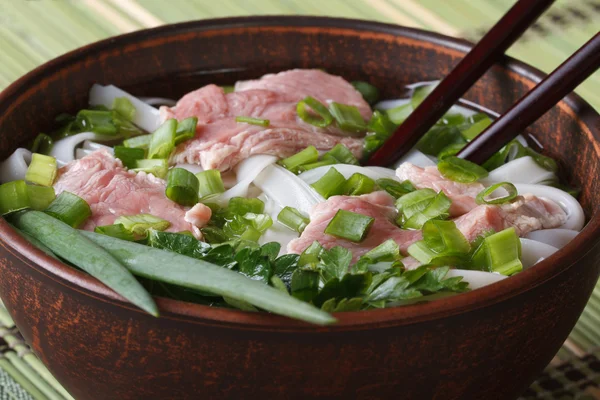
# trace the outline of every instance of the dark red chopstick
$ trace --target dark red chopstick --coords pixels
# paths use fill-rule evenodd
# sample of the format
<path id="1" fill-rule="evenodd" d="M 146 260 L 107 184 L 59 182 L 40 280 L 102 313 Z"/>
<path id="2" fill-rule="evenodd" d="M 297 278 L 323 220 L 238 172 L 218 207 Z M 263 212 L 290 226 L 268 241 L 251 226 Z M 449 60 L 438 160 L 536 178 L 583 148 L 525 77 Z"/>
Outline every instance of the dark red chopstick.
<path id="1" fill-rule="evenodd" d="M 411 149 L 417 142 L 458 100 L 505 52 L 538 17 L 552 4 L 554 0 L 520 0 L 508 11 L 458 64 L 446 78 L 441 81 L 438 85 L 410 115 L 378 151 L 374 153 L 368 161 L 366 165 L 390 165 Z"/>
<path id="2" fill-rule="evenodd" d="M 498 119 L 460 151 L 457 156 L 481 165 L 511 140 L 573 90 L 588 77 L 600 68 L 600 33 L 597 34 L 530 91 Z"/>

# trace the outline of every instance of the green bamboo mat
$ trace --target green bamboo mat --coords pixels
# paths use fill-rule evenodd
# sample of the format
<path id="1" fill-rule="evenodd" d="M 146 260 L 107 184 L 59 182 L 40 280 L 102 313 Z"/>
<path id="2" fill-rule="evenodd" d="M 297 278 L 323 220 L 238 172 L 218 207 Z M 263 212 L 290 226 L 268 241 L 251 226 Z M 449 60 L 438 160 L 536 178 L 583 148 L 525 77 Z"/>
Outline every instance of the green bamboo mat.
<path id="1" fill-rule="evenodd" d="M 476 40 L 513 4 L 514 0 L 223 0 L 215 2 L 206 0 L 0 0 L 0 90 L 25 73 L 43 62 L 75 48 L 110 36 L 164 24 L 196 19 L 251 15 L 296 14 L 330 16 L 367 19 L 427 29 L 453 36 Z M 523 397 L 543 399 L 600 399 L 600 283 L 572 334 L 550 366 Z M 598 31 L 600 24 L 600 0 L 559 0 L 507 53 L 546 71 L 550 71 Z M 70 398 L 23 342 L 6 311 L 0 304 L 0 400 L 17 399 L 52 399 L 61 400 Z M 596 108 L 600 110 L 600 73 L 595 73 L 576 91 Z"/>

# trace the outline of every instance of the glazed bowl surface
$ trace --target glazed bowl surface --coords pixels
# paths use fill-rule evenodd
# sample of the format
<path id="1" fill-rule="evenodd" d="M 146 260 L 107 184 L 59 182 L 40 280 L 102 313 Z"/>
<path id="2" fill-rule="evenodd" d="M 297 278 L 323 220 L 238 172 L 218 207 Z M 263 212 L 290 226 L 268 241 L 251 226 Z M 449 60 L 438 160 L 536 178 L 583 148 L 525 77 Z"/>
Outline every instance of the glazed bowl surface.
<path id="1" fill-rule="evenodd" d="M 23 240 L 4 220 L 0 220 L 0 295 L 26 340 L 50 370 L 76 399 L 189 399 L 201 396 L 211 399 L 302 398 L 511 399 L 521 394 L 553 357 L 575 324 L 600 274 L 600 196 L 600 122 L 598 114 L 576 95 L 570 95 L 526 131 L 543 145 L 544 153 L 558 159 L 567 182 L 582 188 L 580 200 L 590 222 L 574 241 L 546 260 L 520 274 L 480 290 L 433 302 L 380 310 L 336 314 L 339 324 L 322 328 L 264 313 L 249 313 L 158 298 L 162 316 L 156 319 L 139 311 L 91 277 L 46 256 Z M 37 68 L 0 93 L 0 155 L 2 159 L 40 133 L 49 130 L 56 115 L 86 107 L 89 88 L 95 83 L 114 84 L 138 96 L 178 97 L 207 83 L 226 84 L 292 68 L 322 68 L 351 80 L 365 80 L 380 88 L 384 99 L 404 96 L 406 84 L 443 78 L 471 47 L 469 43 L 423 31 L 364 21 L 310 17 L 251 17 L 200 21 L 161 27 L 108 39 L 74 51 Z M 544 76 L 540 72 L 512 59 L 503 58 L 464 97 L 492 111 L 503 112 Z"/>

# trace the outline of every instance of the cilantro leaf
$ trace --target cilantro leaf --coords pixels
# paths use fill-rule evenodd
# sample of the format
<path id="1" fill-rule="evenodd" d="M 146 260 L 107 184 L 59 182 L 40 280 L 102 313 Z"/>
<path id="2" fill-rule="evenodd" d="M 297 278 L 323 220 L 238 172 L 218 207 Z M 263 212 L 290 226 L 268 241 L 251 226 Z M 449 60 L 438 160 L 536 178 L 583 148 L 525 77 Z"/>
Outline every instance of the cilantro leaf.
<path id="1" fill-rule="evenodd" d="M 340 246 L 336 246 L 329 250 L 322 250 L 320 257 L 321 264 L 319 266 L 322 270 L 324 279 L 326 282 L 331 279 L 336 278 L 340 280 L 348 273 L 353 254 L 347 249 Z"/>

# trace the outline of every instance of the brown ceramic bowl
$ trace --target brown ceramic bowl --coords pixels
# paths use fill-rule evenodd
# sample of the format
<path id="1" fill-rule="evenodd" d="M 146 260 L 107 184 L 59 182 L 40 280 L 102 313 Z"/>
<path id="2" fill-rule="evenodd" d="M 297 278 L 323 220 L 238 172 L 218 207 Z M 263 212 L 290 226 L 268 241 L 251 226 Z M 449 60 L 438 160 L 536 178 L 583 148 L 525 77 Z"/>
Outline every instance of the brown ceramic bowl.
<path id="1" fill-rule="evenodd" d="M 581 313 L 599 276 L 600 134 L 599 115 L 577 96 L 571 94 L 528 130 L 544 145 L 546 153 L 560 160 L 570 183 L 583 187 L 581 200 L 590 222 L 574 241 L 545 261 L 516 276 L 480 290 L 426 304 L 363 312 L 342 313 L 336 326 L 319 327 L 264 313 L 250 313 L 158 299 L 163 317 L 154 318 L 131 306 L 92 278 L 44 255 L 19 237 L 4 221 L 0 221 L 0 294 L 22 334 L 51 371 L 77 399 L 187 399 L 298 398 L 511 399 L 522 393 L 558 350 Z M 29 73 L 0 94 L 0 157 L 4 157 L 40 132 L 48 130 L 55 115 L 85 107 L 89 88 L 95 82 L 118 85 L 137 95 L 176 97 L 209 82 L 224 84 L 294 67 L 321 67 L 350 79 L 365 79 L 383 90 L 383 97 L 399 96 L 405 84 L 444 77 L 470 48 L 468 43 L 428 32 L 369 22 L 311 17 L 259 17 L 201 21 L 161 27 L 105 40 L 62 56 Z M 502 112 L 542 78 L 542 73 L 505 57 L 465 97 L 492 110 Z"/>

